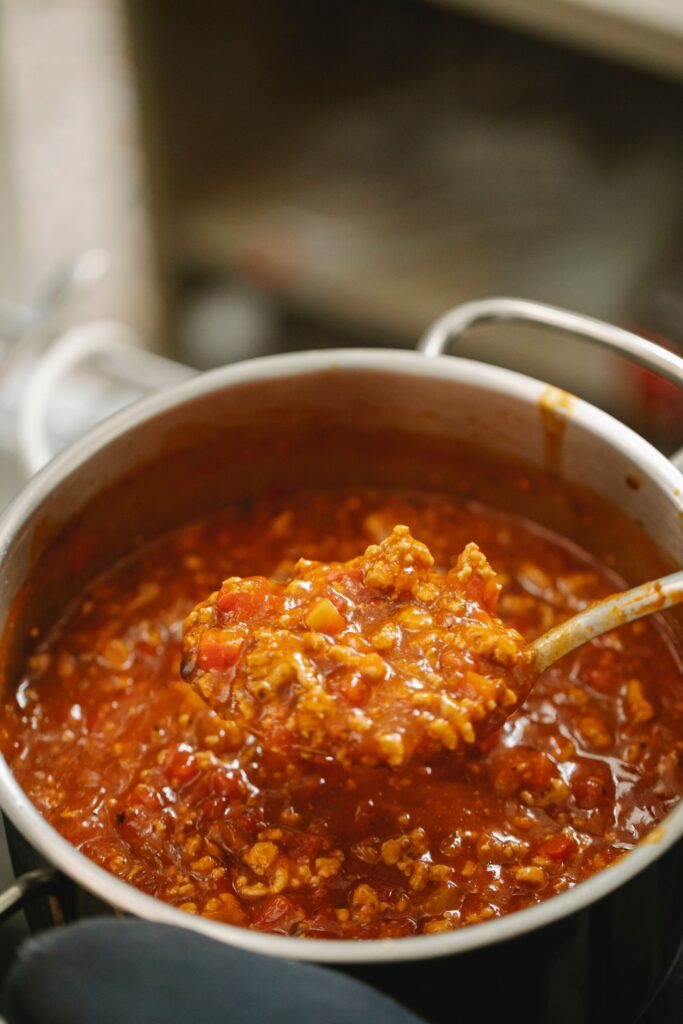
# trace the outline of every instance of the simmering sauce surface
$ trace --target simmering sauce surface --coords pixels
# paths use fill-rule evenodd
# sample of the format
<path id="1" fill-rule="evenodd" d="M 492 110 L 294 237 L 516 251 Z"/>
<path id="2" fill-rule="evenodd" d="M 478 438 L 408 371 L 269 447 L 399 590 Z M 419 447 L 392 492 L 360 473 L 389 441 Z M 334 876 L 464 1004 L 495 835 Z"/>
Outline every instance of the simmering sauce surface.
<path id="1" fill-rule="evenodd" d="M 3 751 L 22 787 L 45 817 L 83 853 L 122 879 L 189 912 L 242 926 L 284 934 L 334 938 L 395 937 L 448 930 L 509 913 L 566 890 L 622 856 L 664 817 L 683 792 L 683 677 L 680 660 L 663 627 L 654 620 L 638 622 L 597 639 L 542 675 L 523 707 L 477 748 L 396 769 L 384 764 L 343 766 L 333 759 L 266 750 L 237 725 L 219 718 L 179 676 L 182 622 L 194 606 L 229 576 L 288 577 L 299 557 L 324 561 L 347 560 L 403 522 L 433 552 L 438 569 L 447 570 L 471 540 L 486 553 L 503 586 L 497 613 L 528 640 L 624 583 L 575 547 L 523 520 L 441 495 L 327 491 L 256 502 L 191 525 L 143 549 L 97 582 L 32 657 L 17 692 L 5 698 L 0 725 Z"/>

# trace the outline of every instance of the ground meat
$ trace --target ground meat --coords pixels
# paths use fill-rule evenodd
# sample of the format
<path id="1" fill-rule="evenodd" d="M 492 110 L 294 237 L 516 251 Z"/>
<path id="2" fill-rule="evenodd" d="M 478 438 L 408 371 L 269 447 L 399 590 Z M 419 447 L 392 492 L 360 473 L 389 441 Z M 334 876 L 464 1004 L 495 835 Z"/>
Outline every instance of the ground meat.
<path id="1" fill-rule="evenodd" d="M 183 676 L 214 710 L 247 726 L 272 750 L 306 750 L 334 756 L 343 764 L 358 762 L 402 767 L 411 759 L 427 759 L 468 744 L 500 725 L 528 693 L 532 675 L 529 653 L 521 635 L 494 614 L 500 588 L 492 568 L 475 543 L 468 544 L 449 573 L 437 574 L 429 548 L 411 536 L 407 526 L 395 526 L 387 537 L 350 562 L 326 564 L 300 559 L 287 583 L 272 582 L 262 577 L 231 578 L 190 614 L 184 626 Z"/>

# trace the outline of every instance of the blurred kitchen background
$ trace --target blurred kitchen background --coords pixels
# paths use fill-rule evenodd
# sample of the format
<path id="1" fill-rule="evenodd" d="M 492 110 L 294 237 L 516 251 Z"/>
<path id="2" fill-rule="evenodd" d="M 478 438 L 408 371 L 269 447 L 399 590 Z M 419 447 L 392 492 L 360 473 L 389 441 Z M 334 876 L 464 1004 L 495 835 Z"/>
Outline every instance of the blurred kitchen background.
<path id="1" fill-rule="evenodd" d="M 546 301 L 615 322 L 683 351 L 683 1 L 670 0 L 200 0 L 0 0 L 0 505 L 19 484 L 20 470 L 12 455 L 21 391 L 40 357 L 66 329 L 89 320 L 111 317 L 132 327 L 142 345 L 200 369 L 275 351 L 347 345 L 413 346 L 431 319 L 466 299 L 505 294 Z M 672 387 L 579 342 L 499 327 L 480 331 L 460 347 L 460 353 L 528 372 L 588 398 L 630 423 L 669 453 L 683 443 L 682 404 Z M 64 382 L 51 415 L 57 446 L 136 392 L 95 368 Z"/>

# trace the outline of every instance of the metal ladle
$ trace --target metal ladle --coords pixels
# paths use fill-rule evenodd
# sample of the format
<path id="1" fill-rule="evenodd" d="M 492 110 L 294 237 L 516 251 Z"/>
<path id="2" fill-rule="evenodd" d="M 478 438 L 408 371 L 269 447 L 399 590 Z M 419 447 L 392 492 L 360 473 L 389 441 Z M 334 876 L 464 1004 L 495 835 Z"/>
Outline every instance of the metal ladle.
<path id="1" fill-rule="evenodd" d="M 598 601 L 576 615 L 554 627 L 531 643 L 530 647 L 534 656 L 534 666 L 538 674 L 567 654 L 589 641 L 620 626 L 683 602 L 683 569 L 672 574 Z"/>

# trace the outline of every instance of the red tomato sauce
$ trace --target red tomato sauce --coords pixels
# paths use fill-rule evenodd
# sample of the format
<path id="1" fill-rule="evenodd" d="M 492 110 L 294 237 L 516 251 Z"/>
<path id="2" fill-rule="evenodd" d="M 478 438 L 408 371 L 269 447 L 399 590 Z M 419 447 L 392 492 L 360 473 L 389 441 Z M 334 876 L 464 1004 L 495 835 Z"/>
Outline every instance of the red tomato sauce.
<path id="1" fill-rule="evenodd" d="M 187 526 L 142 549 L 94 583 L 31 658 L 18 690 L 5 698 L 0 724 L 2 749 L 21 786 L 52 825 L 90 858 L 130 884 L 191 913 L 242 926 L 282 934 L 329 938 L 393 937 L 449 930 L 528 907 L 572 887 L 619 858 L 661 821 L 683 793 L 683 677 L 680 658 L 663 624 L 653 619 L 632 624 L 592 642 L 545 672 L 520 710 L 478 746 L 398 769 L 267 749 L 235 723 L 221 719 L 180 677 L 182 623 L 192 608 L 231 575 L 286 579 L 300 557 L 327 562 L 350 559 L 402 522 L 432 550 L 438 570 L 447 571 L 471 540 L 486 553 L 503 587 L 496 613 L 528 641 L 591 602 L 623 586 L 623 581 L 574 546 L 524 520 L 443 495 L 327 491 L 256 502 Z"/>

